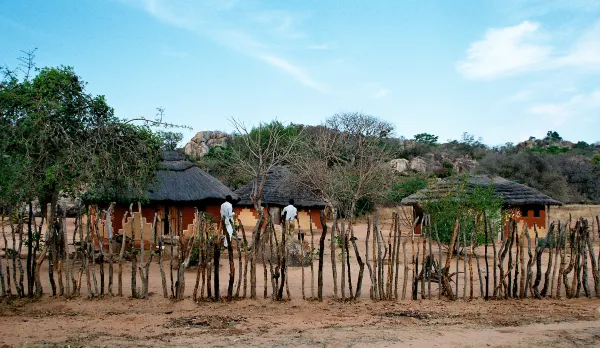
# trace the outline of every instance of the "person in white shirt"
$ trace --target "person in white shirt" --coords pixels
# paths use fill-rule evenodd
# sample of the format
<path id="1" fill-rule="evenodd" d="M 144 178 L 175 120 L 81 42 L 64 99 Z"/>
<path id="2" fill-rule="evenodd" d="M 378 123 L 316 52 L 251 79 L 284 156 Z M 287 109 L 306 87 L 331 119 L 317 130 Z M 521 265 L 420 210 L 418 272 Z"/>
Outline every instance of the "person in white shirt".
<path id="1" fill-rule="evenodd" d="M 224 224 L 231 241 L 233 233 L 234 220 L 235 213 L 233 212 L 232 199 L 231 195 L 227 195 L 226 200 L 221 206 L 220 212 L 221 214 L 221 218 Z M 224 245 L 227 249 L 228 246 L 227 239 L 225 239 Z"/>
<path id="2" fill-rule="evenodd" d="M 294 199 L 289 199 L 289 205 L 285 207 L 282 211 L 282 216 L 284 219 L 284 225 L 286 228 L 288 234 L 292 234 L 295 230 L 295 222 L 299 223 L 298 224 L 298 230 L 300 229 L 300 225 L 299 221 L 297 208 L 294 205 Z M 298 233 L 298 239 L 303 240 L 304 234 L 299 232 Z"/>

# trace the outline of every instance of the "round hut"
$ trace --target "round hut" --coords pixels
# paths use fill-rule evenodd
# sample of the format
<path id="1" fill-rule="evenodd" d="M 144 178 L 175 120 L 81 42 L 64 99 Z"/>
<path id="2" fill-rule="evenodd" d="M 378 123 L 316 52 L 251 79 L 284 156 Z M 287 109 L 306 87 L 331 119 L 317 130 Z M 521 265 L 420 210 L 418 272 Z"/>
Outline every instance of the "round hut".
<path id="1" fill-rule="evenodd" d="M 424 202 L 441 197 L 455 189 L 459 185 L 464 185 L 468 194 L 475 186 L 484 187 L 492 186 L 496 194 L 502 198 L 503 202 L 503 209 L 508 210 L 512 210 L 517 209 L 520 213 L 517 217 L 517 222 L 522 223 L 526 223 L 531 228 L 535 224 L 541 238 L 546 235 L 549 224 L 550 207 L 562 205 L 562 203 L 544 194 L 533 188 L 498 176 L 484 175 L 469 175 L 465 176 L 446 178 L 435 183 L 403 199 L 400 204 L 413 207 L 413 221 L 417 221 L 415 228 L 415 234 L 421 234 L 421 222 L 423 215 L 422 206 Z"/>
<path id="2" fill-rule="evenodd" d="M 183 155 L 175 151 L 164 151 L 162 161 L 156 175 L 156 181 L 150 187 L 147 193 L 147 202 L 142 206 L 141 223 L 137 206 L 133 205 L 133 217 L 129 214 L 125 222 L 126 227 L 131 223 L 133 218 L 134 234 L 137 242 L 140 235 L 140 226 L 144 226 L 144 239 L 148 241 L 151 236 L 151 228 L 155 213 L 162 219 L 157 232 L 168 235 L 171 228 L 175 235 L 191 235 L 195 217 L 195 209 L 206 212 L 216 219 L 220 219 L 220 204 L 224 203 L 226 195 L 230 195 L 236 200 L 238 196 L 217 179 L 199 168 Z M 129 205 L 120 203 L 115 206 L 113 216 L 113 230 L 119 234 L 123 234 L 123 225 L 122 221 L 125 214 L 129 209 Z M 107 240 L 110 236 L 104 232 L 103 239 Z M 108 202 L 104 202 L 105 207 Z"/>
<path id="3" fill-rule="evenodd" d="M 295 203 L 294 205 L 298 210 L 298 215 L 300 223 L 300 227 L 304 230 L 308 230 L 310 221 L 312 218 L 312 228 L 316 230 L 321 230 L 320 213 L 326 206 L 325 201 L 316 196 L 310 189 L 302 184 L 289 168 L 282 166 L 275 166 L 268 172 L 263 192 L 263 201 L 262 203 L 265 215 L 270 211 L 276 225 L 281 225 L 281 212 L 284 207 L 287 206 L 290 199 L 294 199 Z M 258 214 L 253 205 L 251 198 L 253 190 L 253 183 L 251 182 L 235 191 L 240 200 L 234 207 L 237 216 L 241 221 L 244 226 L 253 227 L 257 224 Z"/>

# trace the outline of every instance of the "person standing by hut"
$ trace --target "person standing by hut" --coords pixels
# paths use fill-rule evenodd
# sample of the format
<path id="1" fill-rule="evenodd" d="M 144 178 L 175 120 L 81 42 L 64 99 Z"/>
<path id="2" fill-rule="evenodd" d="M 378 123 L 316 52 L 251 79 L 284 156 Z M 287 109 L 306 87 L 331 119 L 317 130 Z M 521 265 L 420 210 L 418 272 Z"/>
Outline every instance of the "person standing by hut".
<path id="1" fill-rule="evenodd" d="M 294 199 L 289 199 L 289 205 L 285 207 L 282 211 L 282 215 L 287 233 L 292 234 L 295 230 L 295 222 L 299 223 L 298 224 L 298 240 L 304 240 L 304 235 L 300 231 L 300 225 L 298 215 L 298 211 L 294 204 Z"/>
<path id="2" fill-rule="evenodd" d="M 233 212 L 232 199 L 231 195 L 226 195 L 226 200 L 221 206 L 220 210 L 222 222 L 225 224 L 225 228 L 230 237 L 229 240 L 232 240 L 233 233 L 234 219 L 235 213 Z M 228 246 L 227 239 L 225 238 L 224 245 L 226 249 Z"/>

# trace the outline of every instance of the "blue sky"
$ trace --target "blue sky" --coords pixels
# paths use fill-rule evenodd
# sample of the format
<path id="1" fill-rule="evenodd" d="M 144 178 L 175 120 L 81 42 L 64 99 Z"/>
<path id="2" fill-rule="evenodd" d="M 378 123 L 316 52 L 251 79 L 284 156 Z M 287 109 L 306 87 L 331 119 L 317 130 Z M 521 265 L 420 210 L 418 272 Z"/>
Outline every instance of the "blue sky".
<path id="1" fill-rule="evenodd" d="M 600 141 L 600 0 L 549 0 L 427 1 L 289 0 L 285 1 L 231 0 L 3 0 L 0 16 L 0 63 L 15 68 L 21 50 L 37 49 L 37 66 L 71 65 L 88 83 L 89 92 L 105 95 L 120 118 L 153 117 L 156 107 L 165 107 L 167 121 L 191 126 L 195 130 L 232 130 L 231 117 L 252 125 L 277 118 L 285 122 L 318 124 L 334 113 L 360 110 L 394 123 L 397 135 L 409 137 L 421 132 L 435 133 L 442 140 L 459 138 L 464 131 L 481 137 L 490 145 L 526 140 L 530 135 L 543 137 L 548 129 L 557 130 L 564 138 L 592 142 Z M 187 140 L 193 131 L 185 131 Z"/>

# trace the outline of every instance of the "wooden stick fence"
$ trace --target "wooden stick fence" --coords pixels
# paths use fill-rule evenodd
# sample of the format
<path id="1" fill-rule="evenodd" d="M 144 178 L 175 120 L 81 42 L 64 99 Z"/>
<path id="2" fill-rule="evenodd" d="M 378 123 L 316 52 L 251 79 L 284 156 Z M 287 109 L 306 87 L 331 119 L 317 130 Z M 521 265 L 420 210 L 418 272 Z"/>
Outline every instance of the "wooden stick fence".
<path id="1" fill-rule="evenodd" d="M 186 268 L 195 267 L 195 285 L 191 297 L 195 301 L 255 298 L 257 262 L 263 262 L 263 296 L 280 302 L 291 298 L 289 279 L 296 266 L 303 277 L 298 293 L 306 300 L 323 300 L 325 283 L 330 285 L 333 300 L 352 301 L 361 298 L 366 267 L 370 299 L 378 301 L 389 301 L 427 299 L 472 300 L 478 297 L 483 299 L 600 297 L 600 255 L 596 241 L 600 240 L 598 217 L 550 223 L 545 236 L 540 236 L 538 226 L 519 225 L 514 219 L 500 223 L 488 221 L 486 214 L 472 220 L 456 220 L 446 245 L 440 239 L 440 232 L 433 216 L 425 216 L 421 222 L 421 235 L 416 235 L 416 221 L 410 221 L 410 229 L 402 231 L 401 214 L 394 213 L 389 223 L 382 223 L 379 215 L 366 218 L 367 230 L 363 245 L 355 234 L 353 221 L 335 216 L 330 226 L 321 216 L 323 228 L 319 236 L 309 221 L 309 228 L 292 235 L 286 225 L 280 231 L 269 215 L 248 240 L 240 220 L 231 239 L 222 222 L 214 221 L 204 213 L 196 211 L 193 224 L 184 232 L 181 214 L 166 222 L 154 213 L 149 232 L 143 221 L 143 209 L 140 204 L 135 215 L 131 206 L 121 220 L 122 231 L 113 230 L 114 203 L 103 211 L 96 206 L 81 207 L 73 220 L 73 232 L 71 238 L 65 233 L 67 226 L 66 212 L 48 207 L 48 215 L 39 220 L 28 217 L 26 207 L 3 213 L 0 236 L 4 246 L 0 264 L 0 296 L 41 296 L 43 292 L 40 270 L 47 256 L 48 278 L 51 296 L 73 297 L 84 293 L 87 297 L 124 296 L 146 299 L 151 296 L 150 275 L 156 263 L 160 272 L 162 296 L 182 301 L 186 296 L 185 282 Z M 330 230 L 331 279 L 324 279 L 326 239 Z M 125 261 L 131 262 L 131 288 L 128 295 L 122 288 Z M 226 289 L 220 289 L 220 263 L 228 266 Z M 117 269 L 117 290 L 113 290 L 114 264 Z M 165 267 L 168 263 L 171 285 L 169 291 Z M 25 268 L 20 256 L 25 250 L 28 261 Z M 221 252 L 227 253 L 227 262 L 221 262 Z M 310 233 L 310 240 L 304 238 L 304 233 Z M 494 238 L 500 230 L 501 239 Z M 310 292 L 306 288 L 310 279 Z"/>

